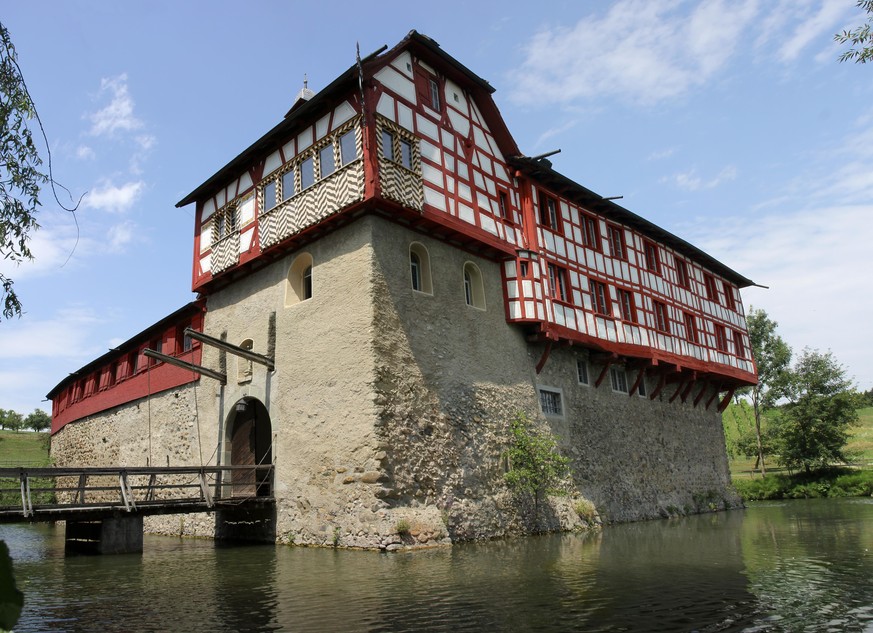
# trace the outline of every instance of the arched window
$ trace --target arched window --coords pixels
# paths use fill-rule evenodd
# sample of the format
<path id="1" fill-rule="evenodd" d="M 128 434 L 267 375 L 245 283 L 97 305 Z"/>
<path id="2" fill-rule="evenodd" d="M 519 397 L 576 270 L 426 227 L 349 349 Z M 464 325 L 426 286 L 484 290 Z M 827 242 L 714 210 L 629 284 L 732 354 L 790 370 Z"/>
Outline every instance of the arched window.
<path id="1" fill-rule="evenodd" d="M 465 298 L 467 305 L 483 310 L 486 308 L 483 281 L 481 273 L 478 267 L 470 261 L 464 264 L 463 275 Z"/>
<path id="2" fill-rule="evenodd" d="M 422 244 L 415 242 L 410 245 L 409 259 L 410 265 L 410 277 L 412 289 L 421 292 L 428 294 L 433 294 L 432 284 L 428 251 Z"/>
<path id="3" fill-rule="evenodd" d="M 313 260 L 311 255 L 307 253 L 302 253 L 296 257 L 289 271 L 286 285 L 285 300 L 285 306 L 288 307 L 307 300 L 311 298 L 313 294 L 312 275 Z"/>
<path id="4" fill-rule="evenodd" d="M 251 381 L 253 373 L 253 365 L 252 361 L 242 357 L 237 357 L 238 369 L 238 382 L 243 383 Z M 253 339 L 246 339 L 239 344 L 241 348 L 251 351 L 253 348 Z"/>

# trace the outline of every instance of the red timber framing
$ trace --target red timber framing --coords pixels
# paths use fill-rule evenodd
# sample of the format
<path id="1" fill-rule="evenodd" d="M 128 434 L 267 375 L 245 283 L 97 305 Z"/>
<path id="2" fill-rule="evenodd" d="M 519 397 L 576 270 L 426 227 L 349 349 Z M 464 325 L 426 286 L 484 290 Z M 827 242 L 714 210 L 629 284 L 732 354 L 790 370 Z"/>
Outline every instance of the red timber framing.
<path id="1" fill-rule="evenodd" d="M 637 392 L 647 374 L 659 379 L 651 399 L 668 390 L 669 398 L 701 404 L 709 383 L 724 389 L 756 383 L 756 368 L 746 352 L 750 348 L 739 290 L 753 282 L 676 236 L 555 171 L 548 159 L 523 157 L 491 97 L 494 89 L 425 36 L 413 31 L 391 50 L 381 49 L 352 66 L 310 100 L 296 102 L 285 119 L 176 205 L 196 204 L 193 288 L 205 294 L 366 213 L 374 213 L 501 264 L 506 321 L 524 329 L 530 340 L 546 346 L 536 368 L 541 372 L 556 344 L 583 345 L 606 360 L 596 384 L 604 380 L 610 364 L 620 362 L 637 370 L 631 393 Z M 351 125 L 357 132 L 355 166 L 341 166 L 357 175 L 329 188 L 333 174 L 308 182 L 305 170 L 319 168 L 319 151 L 333 141 L 337 160 L 343 158 L 340 137 Z M 279 181 L 288 170 L 294 171 L 294 196 L 281 195 L 299 224 L 276 236 L 269 197 L 283 188 Z M 220 234 L 222 213 L 239 223 L 230 239 L 236 252 L 210 240 Z M 559 268 L 565 291 L 557 297 L 549 288 L 549 264 Z M 684 326 L 686 313 L 695 315 L 699 339 L 689 341 Z M 340 200 L 331 200 L 326 192 L 355 190 Z M 310 202 L 313 210 L 333 205 L 329 213 L 305 210 Z M 716 340 L 721 330 L 732 334 Z M 665 306 L 660 321 L 657 306 Z"/>
<path id="2" fill-rule="evenodd" d="M 145 349 L 150 348 L 196 365 L 201 361 L 201 345 L 183 335 L 187 326 L 198 331 L 202 330 L 205 307 L 205 301 L 197 301 L 189 304 L 148 328 L 69 376 L 50 391 L 46 398 L 53 400 L 51 434 L 56 433 L 69 422 L 196 381 L 200 378 L 194 372 L 164 363 L 158 363 L 142 354 Z"/>

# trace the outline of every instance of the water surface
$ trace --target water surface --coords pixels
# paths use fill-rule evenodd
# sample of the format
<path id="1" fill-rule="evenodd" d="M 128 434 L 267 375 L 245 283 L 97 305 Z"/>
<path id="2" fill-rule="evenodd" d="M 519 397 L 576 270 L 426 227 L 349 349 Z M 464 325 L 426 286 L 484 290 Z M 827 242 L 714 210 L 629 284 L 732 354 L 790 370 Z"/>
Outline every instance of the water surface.
<path id="1" fill-rule="evenodd" d="M 873 633 L 873 499 L 793 501 L 750 505 L 747 510 L 609 527 L 602 534 L 545 536 L 396 554 L 276 546 L 217 547 L 210 541 L 146 536 L 143 555 L 63 557 L 63 529 L 47 526 L 0 526 L 0 536 L 10 545 L 19 586 L 25 593 L 25 609 L 16 631 L 453 631 L 858 631 Z"/>

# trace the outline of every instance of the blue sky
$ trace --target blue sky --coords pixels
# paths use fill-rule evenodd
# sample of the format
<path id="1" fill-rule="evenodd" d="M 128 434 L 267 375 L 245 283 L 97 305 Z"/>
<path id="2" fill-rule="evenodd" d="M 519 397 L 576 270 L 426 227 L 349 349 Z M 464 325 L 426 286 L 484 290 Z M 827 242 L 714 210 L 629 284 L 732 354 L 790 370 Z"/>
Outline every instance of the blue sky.
<path id="1" fill-rule="evenodd" d="M 552 159 L 555 169 L 604 196 L 624 196 L 621 204 L 693 243 L 766 288 L 744 290 L 744 305 L 763 308 L 780 323 L 779 332 L 798 353 L 804 346 L 832 351 L 863 390 L 873 387 L 873 283 L 870 272 L 873 237 L 873 66 L 837 62 L 841 50 L 831 35 L 864 21 L 853 0 L 736 0 L 692 2 L 677 0 L 622 0 L 614 2 L 256 2 L 126 2 L 29 0 L 5 5 L 2 19 L 16 45 L 22 70 L 46 128 L 56 179 L 77 196 L 86 193 L 75 219 L 45 195 L 32 245 L 36 261 L 2 270 L 14 277 L 25 315 L 0 324 L 0 407 L 24 412 L 50 407 L 43 396 L 69 373 L 191 300 L 193 209 L 173 205 L 280 120 L 307 78 L 316 92 L 354 63 L 356 41 L 365 55 L 385 44 L 392 46 L 413 28 L 432 37 L 448 52 L 497 88 L 494 98 L 522 151 L 530 156 L 561 148 Z"/>

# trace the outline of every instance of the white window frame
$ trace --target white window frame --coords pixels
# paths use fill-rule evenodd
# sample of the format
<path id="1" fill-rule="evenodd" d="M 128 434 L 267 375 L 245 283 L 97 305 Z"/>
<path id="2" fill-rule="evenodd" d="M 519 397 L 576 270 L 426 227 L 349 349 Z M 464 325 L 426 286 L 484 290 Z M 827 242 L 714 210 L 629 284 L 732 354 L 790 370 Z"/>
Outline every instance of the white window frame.
<path id="1" fill-rule="evenodd" d="M 622 365 L 610 365 L 610 381 L 613 392 L 627 394 L 629 393 L 628 377 L 626 368 Z"/>
<path id="2" fill-rule="evenodd" d="M 563 418 L 565 409 L 562 389 L 549 386 L 537 386 L 538 398 L 538 402 L 541 412 L 548 417 L 559 418 Z M 551 410 L 553 407 L 544 407 L 543 396 L 544 393 L 557 398 L 557 412 Z M 548 411 L 545 409 L 551 409 Z"/>
<path id="3" fill-rule="evenodd" d="M 587 359 L 577 359 L 576 363 L 577 369 L 577 380 L 578 384 L 586 386 L 590 386 L 590 379 L 588 363 Z M 582 379 L 584 373 L 584 382 Z"/>

